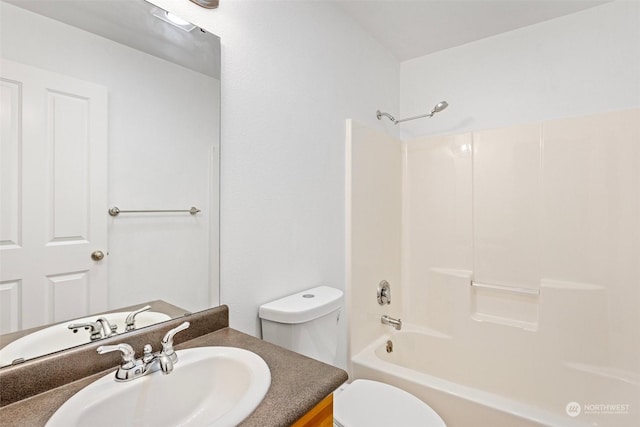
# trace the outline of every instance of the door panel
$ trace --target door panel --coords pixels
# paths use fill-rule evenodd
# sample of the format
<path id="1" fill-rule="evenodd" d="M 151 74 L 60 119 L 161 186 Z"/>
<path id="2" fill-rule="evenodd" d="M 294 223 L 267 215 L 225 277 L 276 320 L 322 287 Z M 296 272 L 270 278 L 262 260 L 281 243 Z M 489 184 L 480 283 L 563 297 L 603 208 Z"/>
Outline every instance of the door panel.
<path id="1" fill-rule="evenodd" d="M 107 88 L 71 77 L 25 65 L 2 60 L 2 141 L 0 183 L 0 233 L 0 289 L 1 327 L 3 333 L 87 315 L 107 308 L 107 257 L 100 261 L 93 261 L 90 254 L 95 250 L 107 251 Z"/>
<path id="2" fill-rule="evenodd" d="M 18 82 L 0 79 L 0 171 L 0 228 L 0 246 L 4 247 L 11 246 L 21 245 L 20 203 L 21 189 L 21 164 L 19 155 L 21 150 L 21 86 Z"/>

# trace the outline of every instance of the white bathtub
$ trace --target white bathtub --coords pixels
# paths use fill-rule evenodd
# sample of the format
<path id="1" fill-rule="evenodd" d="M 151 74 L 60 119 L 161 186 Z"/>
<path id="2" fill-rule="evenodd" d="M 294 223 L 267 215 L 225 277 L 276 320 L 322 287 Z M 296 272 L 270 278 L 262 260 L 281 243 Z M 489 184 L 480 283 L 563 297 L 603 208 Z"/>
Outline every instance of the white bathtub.
<path id="1" fill-rule="evenodd" d="M 427 403 L 442 417 L 449 427 L 582 427 L 591 426 L 614 427 L 636 427 L 640 425 L 640 381 L 636 376 L 586 365 L 553 362 L 553 355 L 533 354 L 526 360 L 521 355 L 507 354 L 491 347 L 469 349 L 457 344 L 448 337 L 429 330 L 420 330 L 410 325 L 403 325 L 403 330 L 380 337 L 352 358 L 352 378 L 362 378 L 381 381 L 404 389 Z M 568 415 L 566 408 L 576 401 L 582 412 L 573 417 Z M 393 342 L 393 350 L 390 354 L 386 350 L 387 339 Z"/>

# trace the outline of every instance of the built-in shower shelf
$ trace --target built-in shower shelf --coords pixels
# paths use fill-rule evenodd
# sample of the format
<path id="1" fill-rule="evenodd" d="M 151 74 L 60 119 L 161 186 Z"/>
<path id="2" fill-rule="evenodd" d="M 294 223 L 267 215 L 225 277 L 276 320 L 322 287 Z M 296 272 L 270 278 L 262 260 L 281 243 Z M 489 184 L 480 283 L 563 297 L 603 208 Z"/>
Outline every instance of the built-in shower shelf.
<path id="1" fill-rule="evenodd" d="M 518 287 L 498 284 L 493 284 L 474 281 L 471 281 L 471 287 L 489 290 L 499 291 L 516 294 L 535 295 L 539 295 L 539 289 L 535 288 Z"/>
<path id="2" fill-rule="evenodd" d="M 475 321 L 486 322 L 524 329 L 530 331 L 537 331 L 538 327 L 539 295 L 539 289 L 498 284 L 494 284 L 471 281 L 472 311 L 471 316 Z"/>
<path id="3" fill-rule="evenodd" d="M 485 322 L 507 326 L 519 328 L 525 330 L 534 332 L 538 330 L 538 326 L 537 322 L 530 322 L 517 320 L 510 318 L 506 318 L 480 313 L 475 313 L 471 316 L 473 320 L 480 322 Z"/>

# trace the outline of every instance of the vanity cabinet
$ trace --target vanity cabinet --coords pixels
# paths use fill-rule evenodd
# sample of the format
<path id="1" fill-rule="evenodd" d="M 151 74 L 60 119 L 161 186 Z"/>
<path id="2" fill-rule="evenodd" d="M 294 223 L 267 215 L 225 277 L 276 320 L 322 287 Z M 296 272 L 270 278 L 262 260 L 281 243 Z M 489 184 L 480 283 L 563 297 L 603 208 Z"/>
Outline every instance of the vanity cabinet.
<path id="1" fill-rule="evenodd" d="M 319 403 L 296 422 L 292 427 L 333 427 L 333 394 L 330 394 Z"/>

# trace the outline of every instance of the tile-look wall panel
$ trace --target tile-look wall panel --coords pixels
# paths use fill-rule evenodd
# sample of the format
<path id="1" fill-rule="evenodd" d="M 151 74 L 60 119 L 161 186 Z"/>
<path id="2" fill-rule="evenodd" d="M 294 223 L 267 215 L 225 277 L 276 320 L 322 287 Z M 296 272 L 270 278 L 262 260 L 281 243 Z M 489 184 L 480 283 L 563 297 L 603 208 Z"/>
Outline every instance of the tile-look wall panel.
<path id="1" fill-rule="evenodd" d="M 347 125 L 349 130 L 347 157 L 347 244 L 348 270 L 347 275 L 349 308 L 347 312 L 352 333 L 350 338 L 351 352 L 355 354 L 387 328 L 380 323 L 380 315 L 385 314 L 397 317 L 401 314 L 402 291 L 400 273 L 401 241 L 401 212 L 402 146 L 399 140 L 379 131 L 368 128 L 350 120 Z M 377 284 L 384 279 L 391 284 L 391 305 L 379 306 L 376 296 Z"/>
<path id="2" fill-rule="evenodd" d="M 538 288 L 540 279 L 538 256 L 539 251 L 540 161 L 540 125 L 535 124 L 477 132 L 473 134 L 474 155 L 473 164 L 473 202 L 474 280 L 491 284 L 519 287 Z"/>
<path id="3" fill-rule="evenodd" d="M 409 254 L 416 251 L 416 264 L 420 261 L 425 262 L 434 267 L 469 270 L 472 266 L 472 244 L 470 239 L 472 220 L 471 192 L 472 186 L 472 148 L 471 133 L 457 135 L 425 138 L 407 143 L 405 198 L 406 202 L 408 235 L 410 243 Z"/>
<path id="4" fill-rule="evenodd" d="M 562 281 L 583 284 L 581 288 L 605 287 L 608 307 L 600 313 L 601 321 L 609 324 L 608 342 L 593 342 L 587 329 L 582 331 L 586 343 L 594 347 L 608 346 L 610 360 L 605 363 L 640 373 L 640 312 L 637 305 L 640 300 L 640 109 L 553 121 L 544 123 L 543 178 L 544 186 L 542 273 L 545 280 Z M 597 307 L 583 307 L 586 314 Z"/>
<path id="5" fill-rule="evenodd" d="M 403 280 L 411 291 L 405 294 L 405 315 L 410 322 L 425 323 L 430 326 L 442 328 L 451 314 L 451 301 L 446 292 L 448 286 L 461 283 L 458 276 L 468 274 L 472 268 L 472 208 L 471 204 L 472 184 L 472 143 L 471 134 L 466 134 L 424 138 L 405 143 L 406 154 L 404 193 L 404 219 L 403 228 L 405 259 Z"/>

